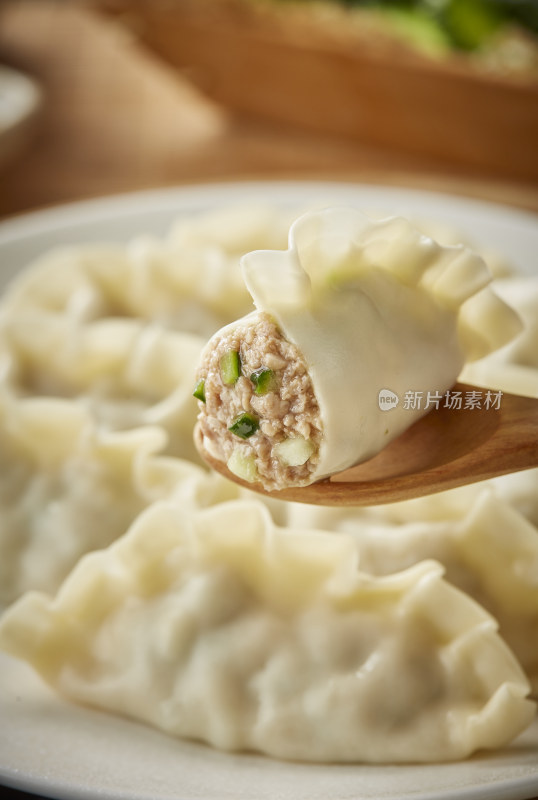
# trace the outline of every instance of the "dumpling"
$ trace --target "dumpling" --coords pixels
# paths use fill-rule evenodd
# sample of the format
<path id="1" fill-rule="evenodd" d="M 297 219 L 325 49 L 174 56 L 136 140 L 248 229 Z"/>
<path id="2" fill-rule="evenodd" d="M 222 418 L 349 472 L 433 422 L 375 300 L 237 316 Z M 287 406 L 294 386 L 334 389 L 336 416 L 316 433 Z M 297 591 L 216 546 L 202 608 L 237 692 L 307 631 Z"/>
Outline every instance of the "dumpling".
<path id="1" fill-rule="evenodd" d="M 185 507 L 200 507 L 238 496 L 238 489 L 229 482 L 185 460 L 161 457 L 167 437 L 162 429 L 151 427 L 113 433 L 97 430 L 87 410 L 67 400 L 40 398 L 5 401 L 0 392 L 0 607 L 8 604 L 30 588 L 54 592 L 82 555 L 89 551 L 106 546 L 122 535 L 141 511 L 156 499 L 173 496 Z"/>
<path id="2" fill-rule="evenodd" d="M 523 330 L 515 339 L 500 349 L 493 352 L 486 357 L 466 365 L 462 375 L 462 380 L 480 385 L 486 385 L 499 390 L 538 398 L 538 279 L 520 276 L 496 282 L 495 291 L 499 296 L 516 309 L 523 322 Z"/>
<path id="3" fill-rule="evenodd" d="M 256 251 L 242 258 L 243 276 L 258 310 L 223 328 L 212 337 L 202 353 L 195 392 L 200 404 L 196 438 L 200 449 L 245 481 L 260 482 L 268 490 L 308 484 L 373 456 L 433 406 L 455 382 L 466 360 L 478 357 L 505 343 L 520 330 L 518 316 L 486 287 L 492 278 L 484 261 L 463 246 L 441 247 L 400 217 L 372 222 L 355 209 L 336 208 L 304 215 L 292 225 L 288 251 Z M 424 396 L 423 404 L 405 404 L 404 399 L 408 392 Z"/>
<path id="4" fill-rule="evenodd" d="M 288 507 L 287 525 L 329 530 L 354 536 L 359 548 L 361 570 L 371 575 L 385 575 L 406 569 L 424 560 L 434 559 L 443 565 L 446 579 L 480 603 L 499 622 L 499 631 L 513 651 L 530 679 L 534 689 L 538 690 L 538 529 L 504 498 L 495 486 L 487 484 L 444 493 L 417 501 L 361 510 L 308 507 L 298 503 Z M 538 473 L 534 480 L 534 490 L 538 492 Z"/>
<path id="5" fill-rule="evenodd" d="M 173 503 L 156 503 L 139 517 L 127 535 L 105 550 L 81 559 L 54 599 L 33 591 L 6 611 L 0 623 L 0 647 L 27 661 L 53 686 L 67 698 L 136 718 L 174 735 L 202 740 L 224 750 L 254 750 L 279 758 L 312 761 L 423 762 L 463 758 L 479 748 L 502 747 L 530 723 L 536 707 L 526 697 L 529 687 L 517 662 L 495 630 L 495 622 L 482 608 L 443 580 L 439 564 L 426 561 L 397 574 L 376 578 L 357 571 L 358 548 L 350 536 L 276 528 L 260 501 L 233 501 L 189 514 Z"/>
<path id="6" fill-rule="evenodd" d="M 11 363 L 5 386 L 18 396 L 33 395 L 75 399 L 88 410 L 103 429 L 116 430 L 148 425 L 158 425 L 167 433 L 167 453 L 199 462 L 192 433 L 196 417 L 191 395 L 196 366 L 204 341 L 193 334 L 171 331 L 133 319 L 106 318 L 87 322 L 74 322 L 65 316 L 35 310 L 19 311 L 4 329 L 4 338 Z"/>
<path id="7" fill-rule="evenodd" d="M 285 247 L 288 218 L 283 211 L 265 207 L 236 207 L 223 210 L 186 214 L 176 221 L 166 235 L 158 237 L 140 234 L 124 244 L 83 244 L 56 248 L 39 259 L 12 282 L 3 300 L 4 307 L 13 317 L 28 309 L 52 312 L 66 316 L 72 321 L 90 321 L 109 317 L 134 318 L 151 321 L 165 328 L 194 333 L 206 339 L 223 324 L 247 312 L 251 304 L 239 267 L 239 257 L 253 248 Z"/>

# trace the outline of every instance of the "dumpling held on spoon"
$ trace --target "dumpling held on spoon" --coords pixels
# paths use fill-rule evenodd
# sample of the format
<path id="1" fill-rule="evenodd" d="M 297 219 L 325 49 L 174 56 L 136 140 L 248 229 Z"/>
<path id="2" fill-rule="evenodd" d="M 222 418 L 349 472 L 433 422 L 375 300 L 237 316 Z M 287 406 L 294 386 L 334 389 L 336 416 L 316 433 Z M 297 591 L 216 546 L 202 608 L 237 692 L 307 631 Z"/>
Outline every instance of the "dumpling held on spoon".
<path id="1" fill-rule="evenodd" d="M 243 480 L 260 483 L 268 490 L 307 485 L 373 456 L 444 398 L 467 360 L 477 358 L 506 343 L 519 329 L 518 316 L 487 287 L 492 277 L 483 259 L 462 245 L 442 247 L 401 217 L 372 221 L 354 208 L 334 208 L 303 215 L 291 226 L 288 251 L 255 251 L 242 258 L 243 277 L 258 310 L 216 332 L 202 353 L 195 391 L 200 410 L 195 438 L 201 453 L 226 464 L 229 470 Z"/>

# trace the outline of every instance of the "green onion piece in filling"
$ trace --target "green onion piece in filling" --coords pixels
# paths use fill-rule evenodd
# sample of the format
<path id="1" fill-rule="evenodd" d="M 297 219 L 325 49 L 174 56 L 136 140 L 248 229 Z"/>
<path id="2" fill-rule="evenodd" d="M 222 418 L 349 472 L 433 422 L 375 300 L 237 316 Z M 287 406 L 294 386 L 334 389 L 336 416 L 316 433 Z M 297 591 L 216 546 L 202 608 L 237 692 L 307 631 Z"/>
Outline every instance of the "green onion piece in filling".
<path id="1" fill-rule="evenodd" d="M 205 382 L 202 378 L 197 384 L 193 392 L 193 396 L 198 399 L 204 403 L 206 402 L 205 391 Z"/>
<path id="2" fill-rule="evenodd" d="M 255 388 L 254 390 L 256 395 L 264 395 L 277 389 L 278 382 L 275 373 L 270 369 L 262 367 L 251 374 L 250 379 Z"/>
<path id="3" fill-rule="evenodd" d="M 240 356 L 237 351 L 229 350 L 223 354 L 219 363 L 222 380 L 225 385 L 232 385 L 236 383 L 241 373 L 241 367 Z"/>
<path id="4" fill-rule="evenodd" d="M 245 439 L 250 438 L 259 428 L 259 422 L 258 418 L 251 414 L 245 412 L 238 415 L 233 421 L 228 430 L 240 438 Z"/>

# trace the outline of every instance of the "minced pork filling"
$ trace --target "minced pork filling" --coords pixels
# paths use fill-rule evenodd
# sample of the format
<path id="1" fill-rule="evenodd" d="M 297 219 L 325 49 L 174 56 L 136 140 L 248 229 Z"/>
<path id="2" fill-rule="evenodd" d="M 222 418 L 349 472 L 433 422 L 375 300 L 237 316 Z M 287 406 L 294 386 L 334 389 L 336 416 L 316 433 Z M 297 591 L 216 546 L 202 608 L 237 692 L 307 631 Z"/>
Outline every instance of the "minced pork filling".
<path id="1" fill-rule="evenodd" d="M 199 399 L 198 438 L 210 456 L 227 464 L 230 470 L 247 481 L 259 481 L 268 490 L 307 483 L 318 462 L 318 453 L 322 433 L 319 409 L 307 367 L 299 350 L 284 338 L 270 315 L 259 313 L 215 336 L 198 371 L 196 395 Z"/>

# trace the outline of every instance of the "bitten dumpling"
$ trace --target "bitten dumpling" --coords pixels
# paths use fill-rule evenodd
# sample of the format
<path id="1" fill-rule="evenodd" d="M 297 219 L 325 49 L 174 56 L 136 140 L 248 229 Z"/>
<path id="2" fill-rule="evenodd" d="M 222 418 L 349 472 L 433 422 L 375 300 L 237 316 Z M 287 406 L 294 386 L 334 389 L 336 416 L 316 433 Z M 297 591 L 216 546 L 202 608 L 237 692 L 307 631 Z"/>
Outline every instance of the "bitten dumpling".
<path id="1" fill-rule="evenodd" d="M 488 289 L 491 276 L 484 261 L 464 246 L 442 247 L 399 217 L 373 222 L 353 208 L 335 208 L 303 215 L 291 227 L 288 251 L 257 251 L 242 257 L 243 276 L 258 310 L 216 332 L 204 349 L 198 370 L 195 393 L 200 405 L 196 437 L 199 448 L 245 481 L 260 482 L 267 490 L 306 485 L 371 457 L 429 410 L 428 397 L 439 401 L 456 380 L 466 360 L 479 357 L 508 341 L 520 328 L 517 315 Z M 401 401 L 408 392 L 419 393 L 426 401 L 412 408 Z"/>
<path id="2" fill-rule="evenodd" d="M 443 580 L 439 564 L 425 561 L 401 573 L 375 578 L 357 571 L 357 544 L 348 536 L 277 528 L 260 501 L 232 501 L 187 515 L 172 503 L 156 503 L 139 517 L 128 534 L 106 550 L 82 558 L 54 599 L 30 592 L 9 609 L 0 622 L 0 646 L 13 655 L 27 660 L 51 684 L 66 697 L 143 720 L 173 735 L 197 739 L 226 750 L 254 750 L 280 758 L 313 761 L 423 762 L 463 758 L 479 748 L 495 748 L 508 742 L 531 722 L 535 705 L 527 699 L 528 684 L 515 658 L 496 632 L 494 621 L 481 607 Z"/>

